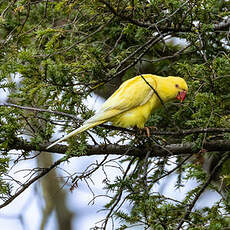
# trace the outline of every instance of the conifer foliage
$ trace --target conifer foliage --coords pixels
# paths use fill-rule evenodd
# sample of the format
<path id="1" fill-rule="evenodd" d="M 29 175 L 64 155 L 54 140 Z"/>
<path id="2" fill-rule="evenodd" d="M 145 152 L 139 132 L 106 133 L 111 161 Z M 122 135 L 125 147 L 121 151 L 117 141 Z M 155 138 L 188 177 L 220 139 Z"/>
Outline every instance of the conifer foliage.
<path id="1" fill-rule="evenodd" d="M 226 0 L 143 0 L 95 0 L 91 1 L 79 0 L 13 0 L 0 2 L 0 92 L 7 94 L 7 99 L 0 99 L 0 206 L 3 210 L 30 186 L 56 169 L 76 159 L 80 162 L 98 154 L 98 160 L 93 163 L 89 163 L 83 171 L 65 175 L 64 179 L 56 179 L 66 188 L 72 190 L 78 189 L 82 180 L 86 182 L 90 188 L 91 179 L 99 171 L 103 176 L 104 194 L 93 194 L 93 201 L 97 199 L 97 195 L 105 195 L 104 220 L 91 227 L 106 229 L 113 227 L 113 220 L 117 222 L 114 228 L 127 229 L 133 226 L 139 226 L 143 229 L 227 229 L 229 225 L 229 210 L 230 114 L 230 17 L 230 3 Z M 189 87 L 189 92 L 183 104 L 173 102 L 162 107 L 152 116 L 147 125 L 158 127 L 150 131 L 152 136 L 148 137 L 135 130 L 118 128 L 107 124 L 101 125 L 70 139 L 67 145 L 61 144 L 46 150 L 51 141 L 51 136 L 58 131 L 67 133 L 77 128 L 94 113 L 84 101 L 93 93 L 107 97 L 124 81 L 139 74 L 149 73 L 164 76 L 179 76 L 185 79 Z M 155 187 L 173 175 L 177 177 L 176 190 L 184 186 L 189 179 L 196 179 L 197 185 L 185 195 L 184 200 L 175 200 L 160 193 Z M 35 167 L 29 171 L 25 171 L 25 180 L 18 181 L 10 175 L 11 168 L 24 161 L 33 161 L 42 155 L 58 153 L 60 157 L 45 167 Z M 222 195 L 221 199 L 211 207 L 193 209 L 203 192 L 210 189 Z M 114 168 L 112 178 L 108 170 Z"/>

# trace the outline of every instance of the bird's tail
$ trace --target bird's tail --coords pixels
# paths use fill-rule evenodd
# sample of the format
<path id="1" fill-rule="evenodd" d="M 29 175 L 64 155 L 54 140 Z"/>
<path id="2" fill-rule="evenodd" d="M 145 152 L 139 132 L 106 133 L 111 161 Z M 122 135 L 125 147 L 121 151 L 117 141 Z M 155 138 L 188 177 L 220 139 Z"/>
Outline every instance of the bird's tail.
<path id="1" fill-rule="evenodd" d="M 84 131 L 100 124 L 106 121 L 103 120 L 99 120 L 101 121 L 86 123 L 82 126 L 68 134 L 55 142 L 48 146 L 47 149 L 48 149 L 61 142 L 71 137 Z"/>

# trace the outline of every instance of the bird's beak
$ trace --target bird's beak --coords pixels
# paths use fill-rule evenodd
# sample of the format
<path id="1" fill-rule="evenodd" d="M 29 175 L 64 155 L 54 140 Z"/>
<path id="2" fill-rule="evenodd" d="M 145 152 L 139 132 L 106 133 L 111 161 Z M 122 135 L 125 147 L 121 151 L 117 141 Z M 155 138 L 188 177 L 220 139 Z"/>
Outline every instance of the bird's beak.
<path id="1" fill-rule="evenodd" d="M 176 98 L 179 100 L 180 100 L 181 104 L 183 102 L 186 97 L 186 95 L 187 91 L 183 91 L 179 92 Z"/>

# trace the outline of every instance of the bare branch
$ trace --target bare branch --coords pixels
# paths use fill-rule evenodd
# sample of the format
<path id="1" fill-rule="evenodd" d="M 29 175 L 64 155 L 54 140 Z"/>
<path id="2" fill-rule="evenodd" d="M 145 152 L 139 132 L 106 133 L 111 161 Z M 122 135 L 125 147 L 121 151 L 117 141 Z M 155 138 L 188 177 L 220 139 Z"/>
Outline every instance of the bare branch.
<path id="1" fill-rule="evenodd" d="M 202 149 L 194 143 L 189 142 L 180 144 L 170 144 L 160 147 L 154 143 L 150 146 L 142 146 L 139 148 L 128 145 L 119 145 L 115 144 L 103 145 L 87 145 L 87 149 L 85 154 L 77 155 L 73 155 L 77 157 L 96 155 L 104 155 L 108 154 L 117 155 L 123 155 L 132 156 L 143 157 L 143 148 L 145 148 L 145 152 L 151 151 L 150 157 L 154 157 L 159 156 L 157 157 L 169 156 L 169 151 L 173 155 L 185 155 L 193 153 L 197 153 L 201 150 L 204 150 L 208 152 L 219 151 L 230 151 L 230 140 L 216 140 L 214 141 L 205 141 Z M 15 139 L 15 141 L 8 144 L 8 150 L 14 150 L 12 149 L 19 150 L 32 151 L 34 150 L 54 153 L 65 154 L 69 146 L 63 145 L 58 145 L 54 146 L 47 150 L 46 148 L 51 143 L 37 145 L 29 143 L 20 139 Z M 0 139 L 0 145 L 2 142 Z"/>
<path id="2" fill-rule="evenodd" d="M 108 223 L 109 218 L 111 218 L 114 210 L 120 201 L 123 193 L 123 191 L 122 186 L 118 191 L 115 196 L 114 202 L 109 211 L 104 221 L 103 226 L 103 230 L 106 230 L 106 227 Z M 126 177 L 135 159 L 134 157 L 129 163 L 125 171 L 122 179 L 124 180 Z"/>
<path id="3" fill-rule="evenodd" d="M 230 17 L 227 18 L 227 19 L 219 23 L 215 24 L 214 25 L 214 30 L 218 30 L 223 29 L 230 27 Z"/>
<path id="4" fill-rule="evenodd" d="M 23 184 L 22 188 L 20 189 L 13 195 L 2 204 L 0 205 L 0 209 L 8 205 L 9 204 L 16 198 L 21 194 L 31 185 L 39 179 L 49 173 L 52 169 L 56 167 L 60 164 L 66 160 L 66 156 L 63 157 L 55 162 L 55 163 L 48 168 L 44 168 L 41 173 L 40 173 L 36 176 L 27 182 L 28 183 Z"/>
<path id="5" fill-rule="evenodd" d="M 58 111 L 55 111 L 44 109 L 34 107 L 22 106 L 10 103 L 2 103 L 4 104 L 0 104 L 0 107 L 11 107 L 18 108 L 24 110 L 36 112 L 46 112 L 51 113 L 57 115 L 65 116 L 71 118 L 71 119 L 79 121 L 79 119 L 74 115 Z"/>

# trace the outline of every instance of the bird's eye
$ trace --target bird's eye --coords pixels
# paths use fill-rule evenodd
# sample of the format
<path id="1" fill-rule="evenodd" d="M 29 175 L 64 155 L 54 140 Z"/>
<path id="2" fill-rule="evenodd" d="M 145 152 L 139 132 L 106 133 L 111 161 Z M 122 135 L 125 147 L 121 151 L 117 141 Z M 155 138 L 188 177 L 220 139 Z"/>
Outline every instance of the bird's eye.
<path id="1" fill-rule="evenodd" d="M 177 84 L 174 85 L 176 86 L 174 87 L 179 88 L 179 85 Z"/>

